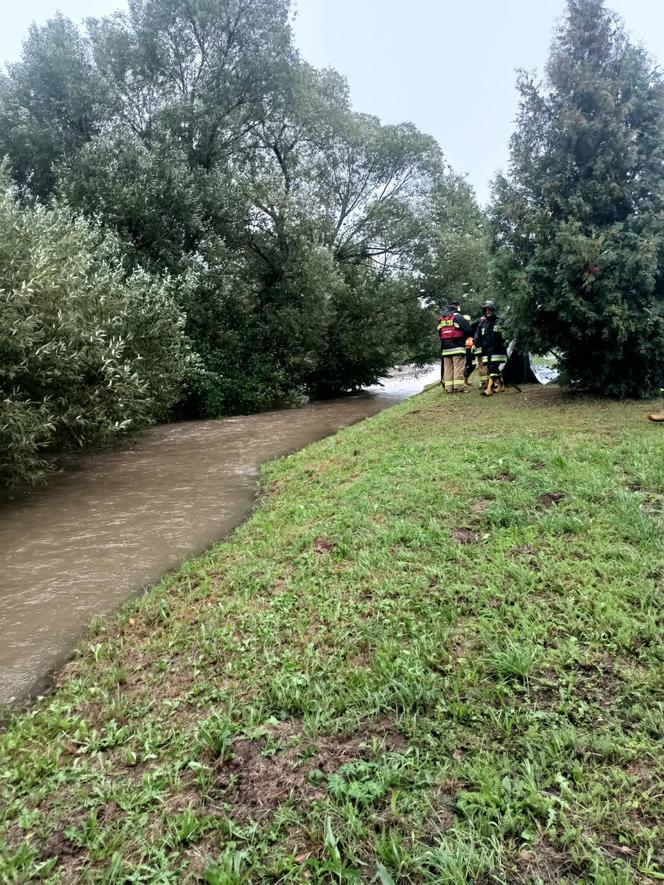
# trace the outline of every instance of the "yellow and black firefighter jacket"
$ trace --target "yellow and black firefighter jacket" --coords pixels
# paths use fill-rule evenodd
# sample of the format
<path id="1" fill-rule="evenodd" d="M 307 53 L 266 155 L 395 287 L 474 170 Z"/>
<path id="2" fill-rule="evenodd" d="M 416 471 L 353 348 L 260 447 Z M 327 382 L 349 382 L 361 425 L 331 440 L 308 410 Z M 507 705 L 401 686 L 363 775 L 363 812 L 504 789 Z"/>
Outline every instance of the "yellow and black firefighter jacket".
<path id="1" fill-rule="evenodd" d="M 481 354 L 487 362 L 492 364 L 496 373 L 499 364 L 507 361 L 506 347 L 501 328 L 501 319 L 494 314 L 482 317 L 476 330 L 474 338 L 475 352 Z"/>
<path id="2" fill-rule="evenodd" d="M 466 338 L 473 334 L 468 320 L 457 311 L 450 310 L 445 312 L 439 317 L 438 330 L 441 343 L 441 357 L 466 356 Z"/>

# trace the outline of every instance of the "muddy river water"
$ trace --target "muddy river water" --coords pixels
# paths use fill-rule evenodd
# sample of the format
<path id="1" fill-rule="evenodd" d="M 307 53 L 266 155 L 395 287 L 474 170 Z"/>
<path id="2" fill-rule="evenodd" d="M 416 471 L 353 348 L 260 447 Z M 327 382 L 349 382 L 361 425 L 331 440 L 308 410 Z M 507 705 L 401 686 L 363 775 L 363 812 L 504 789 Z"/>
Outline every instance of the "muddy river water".
<path id="1" fill-rule="evenodd" d="M 53 477 L 48 486 L 22 499 L 0 504 L 0 705 L 11 704 L 40 689 L 50 671 L 67 657 L 91 619 L 114 610 L 122 601 L 155 582 L 166 571 L 225 535 L 247 516 L 254 502 L 260 465 L 376 413 L 419 391 L 437 379 L 437 368 L 423 373 L 400 373 L 364 395 L 287 410 L 221 420 L 178 423 L 156 427 L 142 434 L 133 446 L 88 457 L 77 470 Z"/>

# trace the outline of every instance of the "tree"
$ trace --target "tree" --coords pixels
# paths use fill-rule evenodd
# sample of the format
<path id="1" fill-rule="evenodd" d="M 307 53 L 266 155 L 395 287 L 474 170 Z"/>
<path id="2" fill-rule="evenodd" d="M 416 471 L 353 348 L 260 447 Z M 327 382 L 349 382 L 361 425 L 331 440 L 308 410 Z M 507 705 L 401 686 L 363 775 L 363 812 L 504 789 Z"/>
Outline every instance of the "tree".
<path id="1" fill-rule="evenodd" d="M 569 382 L 610 395 L 648 395 L 664 383 L 664 366 L 661 355 L 664 344 L 664 84 L 645 51 L 629 41 L 620 20 L 598 0 L 568 0 L 566 14 L 554 40 L 543 84 L 523 72 L 518 83 L 521 99 L 517 128 L 512 138 L 509 173 L 495 180 L 492 222 L 495 235 L 495 279 L 503 301 L 511 303 L 511 321 L 522 346 L 538 353 L 553 350 L 560 355 L 562 372 Z"/>
<path id="2" fill-rule="evenodd" d="M 175 296 L 186 317 L 186 332 L 200 360 L 188 376 L 178 413 L 194 416 L 261 409 L 309 395 L 340 393 L 374 381 L 399 360 L 426 359 L 432 339 L 430 309 L 419 300 L 424 264 L 447 285 L 473 292 L 481 287 L 480 215 L 468 186 L 448 175 L 438 143 L 409 124 L 385 126 L 375 117 L 352 111 L 346 80 L 334 70 L 318 71 L 300 60 L 291 43 L 288 0 L 129 0 L 128 11 L 99 21 L 89 20 L 83 33 L 62 18 L 32 32 L 21 62 L 11 68 L 0 90 L 0 117 L 5 121 L 5 143 L 27 203 L 36 194 L 88 216 L 114 233 L 127 268 L 172 276 Z M 51 102 L 34 99 L 35 84 L 52 75 Z M 43 146 L 33 149 L 45 121 Z"/>
<path id="3" fill-rule="evenodd" d="M 382 126 L 376 118 L 351 111 L 346 82 L 334 71 L 319 72 L 302 63 L 293 67 L 282 105 L 252 133 L 252 150 L 242 173 L 249 214 L 247 235 L 268 312 L 278 321 L 274 330 L 267 330 L 272 356 L 288 368 L 287 375 L 318 395 L 343 392 L 375 380 L 400 358 L 420 351 L 414 330 L 423 331 L 411 317 L 421 313 L 416 275 L 419 240 L 424 229 L 431 192 L 444 167 L 438 144 L 410 125 Z M 290 325 L 283 322 L 276 304 L 289 305 Z M 292 319 L 299 312 L 299 335 L 293 334 Z"/>
<path id="4" fill-rule="evenodd" d="M 41 28 L 33 25 L 23 46 L 23 60 L 9 66 L 7 75 L 0 75 L 0 159 L 7 154 L 11 157 L 13 172 L 17 180 L 33 194 L 43 199 L 49 196 L 54 186 L 54 165 L 64 158 L 72 155 L 101 129 L 105 113 L 103 106 L 103 85 L 93 66 L 88 43 L 70 20 L 58 15 Z"/>
<path id="5" fill-rule="evenodd" d="M 205 222 L 203 195 L 206 189 L 205 174 L 191 168 L 181 146 L 167 135 L 157 139 L 149 145 L 132 134 L 99 136 L 85 144 L 78 153 L 57 167 L 57 195 L 77 210 L 91 217 L 99 218 L 120 237 L 131 264 L 157 272 L 181 273 L 187 262 L 187 256 L 197 248 Z"/>
<path id="6" fill-rule="evenodd" d="M 101 21 L 90 20 L 88 26 L 95 64 L 113 98 L 114 122 L 149 140 L 155 131 L 167 130 L 180 141 L 192 164 L 209 168 L 241 147 L 241 141 L 256 125 L 279 92 L 281 78 L 293 54 L 288 19 L 289 0 L 130 0 L 128 13 L 119 13 Z"/>
<path id="7" fill-rule="evenodd" d="M 461 301 L 464 313 L 479 317 L 482 303 L 488 298 L 489 273 L 490 235 L 488 221 L 485 214 L 478 205 L 472 188 L 463 177 L 450 170 L 437 181 L 431 195 L 430 206 L 430 220 L 426 234 L 422 239 L 423 254 L 421 264 L 423 275 L 423 287 L 437 307 L 441 308 L 457 299 Z"/>
<path id="8" fill-rule="evenodd" d="M 8 187 L 6 170 L 0 167 L 0 486 L 16 487 L 34 483 L 45 473 L 48 455 L 108 442 L 164 416 L 178 397 L 191 360 L 183 333 L 183 319 L 167 285 L 141 271 L 126 276 L 115 243 L 104 233 L 61 208 L 22 208 Z"/>

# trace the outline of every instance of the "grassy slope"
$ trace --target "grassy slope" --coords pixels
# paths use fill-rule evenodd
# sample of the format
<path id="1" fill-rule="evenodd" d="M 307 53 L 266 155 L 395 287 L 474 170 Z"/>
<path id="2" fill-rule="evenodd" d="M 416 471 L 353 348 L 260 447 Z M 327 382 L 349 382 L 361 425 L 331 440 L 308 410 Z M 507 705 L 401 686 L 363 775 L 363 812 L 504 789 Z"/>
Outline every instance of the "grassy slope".
<path id="1" fill-rule="evenodd" d="M 662 428 L 644 420 L 644 406 L 563 398 L 553 389 L 480 400 L 477 396 L 446 400 L 437 389 L 267 468 L 264 505 L 229 539 L 98 628 L 63 676 L 60 688 L 31 712 L 17 717 L 0 741 L 1 835 L 0 880 L 178 882 L 202 876 L 209 882 L 578 882 L 619 883 L 664 878 L 662 629 L 664 458 Z"/>

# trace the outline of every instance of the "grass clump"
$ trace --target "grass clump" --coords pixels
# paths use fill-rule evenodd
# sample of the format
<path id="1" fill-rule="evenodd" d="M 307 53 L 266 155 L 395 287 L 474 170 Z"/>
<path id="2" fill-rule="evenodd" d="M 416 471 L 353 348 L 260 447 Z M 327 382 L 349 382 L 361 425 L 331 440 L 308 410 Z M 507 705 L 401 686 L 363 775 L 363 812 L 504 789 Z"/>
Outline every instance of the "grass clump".
<path id="1" fill-rule="evenodd" d="M 508 681 L 517 681 L 526 682 L 534 666 L 537 656 L 536 647 L 530 642 L 524 643 L 510 639 L 490 651 L 488 658 L 488 663 L 490 670 L 495 677 Z"/>
<path id="2" fill-rule="evenodd" d="M 0 880 L 21 882 L 497 882 L 642 883 L 664 876 L 662 851 L 664 710 L 662 636 L 664 450 L 660 428 L 644 420 L 642 405 L 563 397 L 556 389 L 537 389 L 482 401 L 471 396 L 450 402 L 434 390 L 265 469 L 263 506 L 227 541 L 190 563 L 102 626 L 65 670 L 55 693 L 13 719 L 0 739 Z"/>

